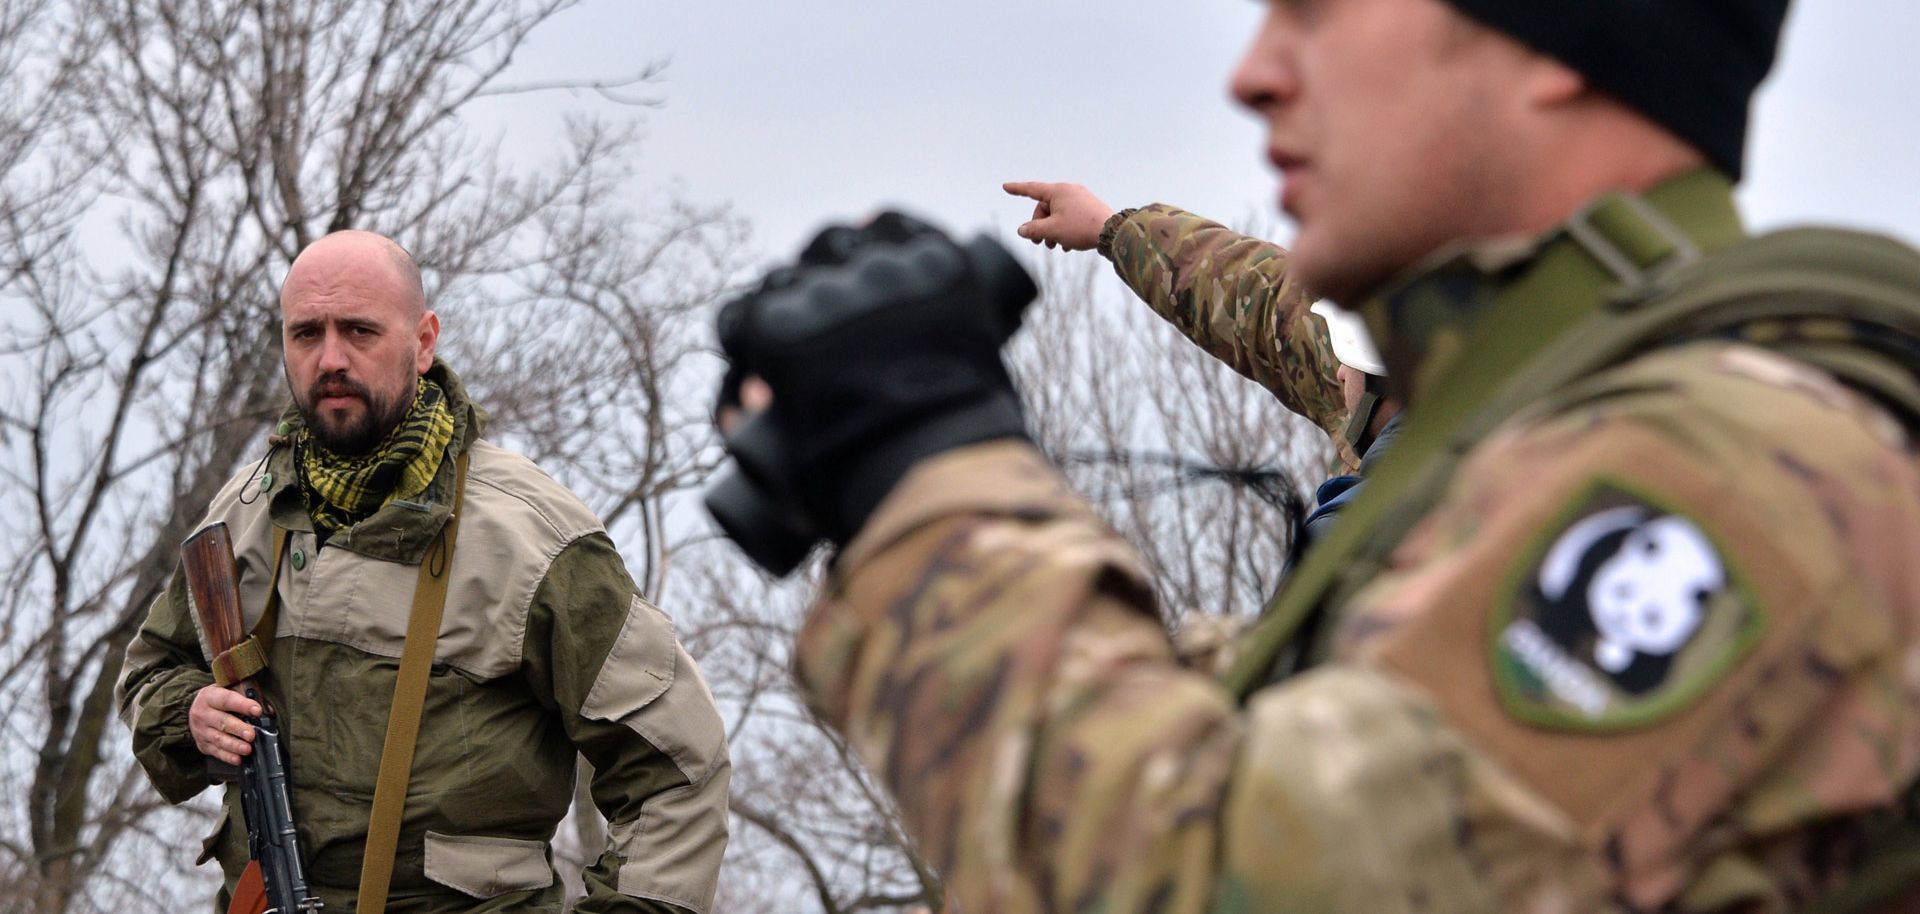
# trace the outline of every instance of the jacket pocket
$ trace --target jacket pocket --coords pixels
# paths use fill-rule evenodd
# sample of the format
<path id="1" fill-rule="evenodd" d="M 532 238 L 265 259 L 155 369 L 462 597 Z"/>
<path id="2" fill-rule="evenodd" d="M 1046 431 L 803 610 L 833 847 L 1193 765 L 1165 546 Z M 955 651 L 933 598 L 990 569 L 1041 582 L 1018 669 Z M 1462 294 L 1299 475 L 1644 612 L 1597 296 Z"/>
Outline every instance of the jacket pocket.
<path id="1" fill-rule="evenodd" d="M 545 842 L 497 837 L 446 835 L 428 831 L 425 837 L 424 873 L 430 880 L 476 898 L 491 898 L 508 892 L 540 889 L 551 885 L 553 877 Z"/>

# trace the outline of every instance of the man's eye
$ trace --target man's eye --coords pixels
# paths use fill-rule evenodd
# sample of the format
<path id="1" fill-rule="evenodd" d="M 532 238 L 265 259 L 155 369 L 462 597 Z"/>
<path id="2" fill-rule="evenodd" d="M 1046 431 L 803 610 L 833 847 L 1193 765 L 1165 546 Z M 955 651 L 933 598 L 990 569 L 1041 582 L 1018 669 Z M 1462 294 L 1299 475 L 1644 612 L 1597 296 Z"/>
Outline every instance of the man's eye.
<path id="1" fill-rule="evenodd" d="M 1274 0 L 1276 6 L 1295 18 L 1304 22 L 1313 18 L 1319 14 L 1324 6 L 1323 0 Z"/>

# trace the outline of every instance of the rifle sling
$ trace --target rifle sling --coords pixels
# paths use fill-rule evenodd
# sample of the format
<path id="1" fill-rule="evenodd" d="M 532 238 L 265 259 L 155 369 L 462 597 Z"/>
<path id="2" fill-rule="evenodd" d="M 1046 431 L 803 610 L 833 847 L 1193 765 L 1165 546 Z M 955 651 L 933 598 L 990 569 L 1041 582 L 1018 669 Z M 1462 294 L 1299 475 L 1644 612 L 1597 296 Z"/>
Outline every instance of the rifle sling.
<path id="1" fill-rule="evenodd" d="M 382 752 L 368 828 L 356 906 L 358 914 L 384 914 L 428 680 L 444 608 L 470 454 L 463 452 L 457 460 L 452 510 L 438 541 L 421 561 Z"/>
<path id="2" fill-rule="evenodd" d="M 213 657 L 210 664 L 217 685 L 229 688 L 265 670 L 277 623 L 278 595 L 277 587 L 289 537 L 288 530 L 275 526 L 273 532 L 271 572 L 265 605 L 249 637 Z"/>

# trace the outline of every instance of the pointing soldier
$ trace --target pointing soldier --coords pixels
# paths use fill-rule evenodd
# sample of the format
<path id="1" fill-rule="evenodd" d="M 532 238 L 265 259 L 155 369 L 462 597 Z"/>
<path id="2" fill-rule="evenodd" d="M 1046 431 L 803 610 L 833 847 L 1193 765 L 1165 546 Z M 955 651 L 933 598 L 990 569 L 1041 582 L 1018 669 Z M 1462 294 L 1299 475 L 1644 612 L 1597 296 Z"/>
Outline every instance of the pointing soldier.
<path id="1" fill-rule="evenodd" d="M 1307 542 L 1323 536 L 1340 508 L 1357 495 L 1363 473 L 1379 461 L 1397 430 L 1398 403 L 1381 398 L 1386 370 L 1357 316 L 1320 302 L 1290 273 L 1288 251 L 1165 203 L 1114 211 L 1083 185 L 1029 181 L 1003 184 L 1005 191 L 1037 201 L 1033 217 L 1017 231 L 1030 242 L 1071 250 L 1096 250 L 1113 264 L 1120 278 L 1157 313 L 1204 350 L 1270 391 L 1288 408 L 1327 431 L 1344 472 L 1320 484 L 1316 507 L 1304 524 Z"/>
<path id="2" fill-rule="evenodd" d="M 1275 0 L 1233 80 L 1234 95 L 1266 122 L 1285 209 L 1300 223 L 1290 268 L 1306 285 L 1363 314 L 1384 354 L 1405 430 L 1337 527 L 1311 549 L 1219 680 L 1178 666 L 1135 557 L 1023 437 L 1016 392 L 996 354 L 1031 289 L 1009 280 L 987 244 L 961 248 L 905 218 L 833 231 L 725 314 L 722 342 L 738 364 L 771 384 L 773 404 L 729 439 L 748 483 L 709 500 L 732 533 L 747 501 L 804 544 L 817 532 L 839 547 L 824 592 L 801 630 L 796 665 L 812 702 L 891 788 L 910 829 L 966 911 L 1671 911 L 1908 911 L 1920 903 L 1914 785 L 1920 766 L 1920 479 L 1909 434 L 1920 417 L 1920 255 L 1886 239 L 1826 229 L 1749 238 L 1734 207 L 1751 93 L 1772 64 L 1784 0 Z M 779 566 L 793 547 L 747 537 L 750 554 Z"/>

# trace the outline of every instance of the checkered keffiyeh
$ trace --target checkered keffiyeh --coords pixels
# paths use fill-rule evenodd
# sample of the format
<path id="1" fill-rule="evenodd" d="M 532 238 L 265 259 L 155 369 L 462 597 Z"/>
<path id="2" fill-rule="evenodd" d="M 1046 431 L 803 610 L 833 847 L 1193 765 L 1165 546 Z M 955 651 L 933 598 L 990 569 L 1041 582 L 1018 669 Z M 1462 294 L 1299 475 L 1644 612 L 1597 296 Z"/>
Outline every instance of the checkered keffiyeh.
<path id="1" fill-rule="evenodd" d="M 332 453 L 314 441 L 311 431 L 303 428 L 294 442 L 299 481 L 314 523 L 330 532 L 350 527 L 395 499 L 411 498 L 425 491 L 435 476 L 454 434 L 454 420 L 441 386 L 422 377 L 407 415 L 376 448 L 364 455 L 344 456 Z"/>

